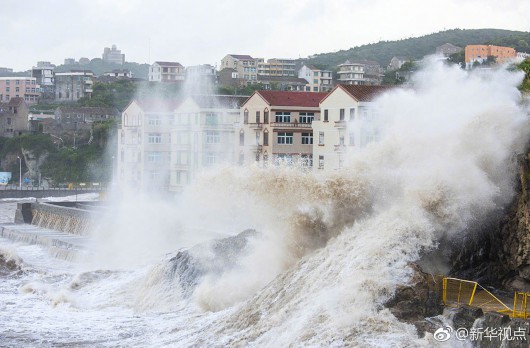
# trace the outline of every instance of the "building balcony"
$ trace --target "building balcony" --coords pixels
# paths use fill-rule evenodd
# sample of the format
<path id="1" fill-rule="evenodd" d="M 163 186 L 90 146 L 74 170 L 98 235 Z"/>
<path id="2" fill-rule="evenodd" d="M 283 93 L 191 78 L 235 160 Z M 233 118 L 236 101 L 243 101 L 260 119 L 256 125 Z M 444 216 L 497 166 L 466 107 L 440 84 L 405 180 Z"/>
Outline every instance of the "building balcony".
<path id="1" fill-rule="evenodd" d="M 340 145 L 334 145 L 334 151 L 338 153 L 342 153 L 346 152 L 347 147 L 343 144 L 338 144 Z"/>
<path id="2" fill-rule="evenodd" d="M 93 85 L 94 82 L 92 80 L 88 79 L 83 82 L 88 85 Z"/>
<path id="3" fill-rule="evenodd" d="M 272 125 L 270 126 L 277 128 L 302 128 L 311 129 L 312 125 L 311 123 L 290 122 L 274 122 L 270 124 Z"/>
<path id="4" fill-rule="evenodd" d="M 178 170 L 189 170 L 190 168 L 190 164 L 174 163 L 172 166 L 173 169 Z"/>
<path id="5" fill-rule="evenodd" d="M 85 88 L 84 91 L 86 93 L 92 93 L 93 91 L 93 89 L 89 88 Z"/>
<path id="6" fill-rule="evenodd" d="M 248 127 L 252 129 L 256 129 L 258 130 L 263 128 L 263 124 L 261 123 L 248 123 Z"/>
<path id="7" fill-rule="evenodd" d="M 227 131 L 232 130 L 235 128 L 234 124 L 203 124 L 202 127 L 205 130 L 223 130 Z"/>
<path id="8" fill-rule="evenodd" d="M 262 145 L 252 145 L 248 147 L 250 148 L 249 149 L 253 152 L 261 152 L 262 150 Z"/>
<path id="9" fill-rule="evenodd" d="M 346 128 L 347 126 L 347 122 L 345 120 L 341 120 L 339 121 L 335 121 L 335 127 L 340 128 Z"/>

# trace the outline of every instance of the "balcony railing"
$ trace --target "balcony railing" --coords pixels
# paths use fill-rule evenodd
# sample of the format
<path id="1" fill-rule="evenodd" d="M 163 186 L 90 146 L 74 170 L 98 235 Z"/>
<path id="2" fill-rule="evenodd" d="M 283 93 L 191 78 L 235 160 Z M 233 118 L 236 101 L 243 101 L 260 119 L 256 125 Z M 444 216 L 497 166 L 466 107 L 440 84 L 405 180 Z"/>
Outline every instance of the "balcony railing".
<path id="1" fill-rule="evenodd" d="M 252 129 L 262 129 L 263 125 L 262 123 L 248 123 L 248 126 Z"/>
<path id="2" fill-rule="evenodd" d="M 311 128 L 312 124 L 310 123 L 290 122 L 274 122 L 270 124 L 272 127 L 285 128 Z"/>
<path id="3" fill-rule="evenodd" d="M 252 145 L 250 146 L 249 147 L 252 152 L 261 152 L 262 150 L 262 145 Z"/>
<path id="4" fill-rule="evenodd" d="M 347 147 L 343 144 L 338 144 L 340 145 L 334 145 L 334 150 L 339 153 L 342 153 L 346 151 Z"/>
<path id="5" fill-rule="evenodd" d="M 340 121 L 335 121 L 335 127 L 340 128 L 346 128 L 347 126 L 347 122 L 344 120 L 338 120 Z"/>

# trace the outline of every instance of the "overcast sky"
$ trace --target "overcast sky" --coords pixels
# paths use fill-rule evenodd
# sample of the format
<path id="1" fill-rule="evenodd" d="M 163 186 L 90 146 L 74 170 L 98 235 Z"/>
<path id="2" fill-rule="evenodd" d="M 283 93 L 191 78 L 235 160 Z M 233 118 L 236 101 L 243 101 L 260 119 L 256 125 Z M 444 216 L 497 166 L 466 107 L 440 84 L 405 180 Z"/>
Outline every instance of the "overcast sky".
<path id="1" fill-rule="evenodd" d="M 393 40 L 424 35 L 448 29 L 460 28 L 464 29 L 491 28 L 530 31 L 530 0 L 524 0 L 336 0 L 187 0 L 0 0 L 0 21 L 2 29 L 0 48 L 0 67 L 9 67 L 18 71 L 30 69 L 38 61 L 50 61 L 55 64 L 62 64 L 65 58 L 101 58 L 103 48 L 116 44 L 129 62 L 148 63 L 155 61 L 177 61 L 185 65 L 206 64 L 219 65 L 222 58 L 228 53 L 243 54 L 266 58 L 281 57 L 292 58 L 305 57 L 311 54 L 329 52 L 384 40 Z"/>

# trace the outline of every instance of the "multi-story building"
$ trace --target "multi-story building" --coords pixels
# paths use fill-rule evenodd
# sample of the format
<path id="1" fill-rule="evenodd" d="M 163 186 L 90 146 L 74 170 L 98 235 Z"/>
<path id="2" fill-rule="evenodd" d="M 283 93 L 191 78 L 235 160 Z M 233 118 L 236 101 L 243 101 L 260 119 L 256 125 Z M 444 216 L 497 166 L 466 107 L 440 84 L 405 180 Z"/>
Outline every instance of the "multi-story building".
<path id="1" fill-rule="evenodd" d="M 264 59 L 258 59 L 258 71 L 257 69 L 258 76 L 277 77 L 296 77 L 296 60 L 292 59 L 278 58 L 267 59 L 267 62 L 264 62 Z"/>
<path id="2" fill-rule="evenodd" d="M 109 77 L 113 77 L 119 79 L 131 79 L 133 76 L 132 72 L 130 70 L 124 69 L 115 69 L 109 72 L 106 72 L 102 75 Z"/>
<path id="3" fill-rule="evenodd" d="M 378 138 L 378 130 L 374 121 L 377 116 L 373 101 L 376 97 L 392 88 L 388 86 L 344 85 L 337 85 L 320 103 L 321 116 L 319 120 L 315 120 L 312 125 L 315 139 L 313 143 L 314 168 L 322 170 L 335 170 L 341 168 L 347 152 L 361 149 Z"/>
<path id="4" fill-rule="evenodd" d="M 391 60 L 388 67 L 388 70 L 396 70 L 400 69 L 403 65 L 404 64 L 411 61 L 411 59 L 406 57 L 398 56 L 394 56 Z"/>
<path id="5" fill-rule="evenodd" d="M 257 162 L 266 165 L 271 162 L 276 163 L 297 163 L 307 166 L 312 166 L 313 138 L 312 121 L 320 119 L 320 113 L 319 102 L 325 97 L 327 93 L 310 92 L 263 91 L 257 91 L 245 101 L 241 107 L 239 118 L 239 125 L 236 129 L 236 153 L 239 164 L 249 164 Z"/>
<path id="6" fill-rule="evenodd" d="M 317 68 L 312 65 L 303 65 L 298 73 L 298 77 L 306 80 L 307 84 L 304 90 L 314 92 L 325 92 L 330 91 L 333 87 L 332 75 L 332 71 L 326 70 L 322 70 Z"/>
<path id="7" fill-rule="evenodd" d="M 453 54 L 461 52 L 463 49 L 462 47 L 456 46 L 450 43 L 446 43 L 442 45 L 441 45 L 436 48 L 436 54 L 439 55 L 443 55 L 444 57 L 448 57 Z"/>
<path id="8" fill-rule="evenodd" d="M 102 60 L 109 63 L 120 64 L 118 65 L 123 65 L 125 61 L 125 55 L 121 53 L 121 50 L 118 50 L 116 45 L 114 44 L 111 48 L 105 47 L 102 56 Z M 80 62 L 81 64 L 81 59 Z"/>
<path id="9" fill-rule="evenodd" d="M 0 67 L 0 74 L 11 74 L 13 73 L 13 69 L 12 68 Z"/>
<path id="10" fill-rule="evenodd" d="M 238 73 L 236 69 L 230 68 L 224 68 L 219 71 L 219 80 L 218 78 L 219 85 L 224 86 L 231 87 L 235 87 L 243 85 L 245 82 L 240 78 Z"/>
<path id="11" fill-rule="evenodd" d="M 186 98 L 175 111 L 175 121 L 171 133 L 170 180 L 170 190 L 180 192 L 184 187 L 195 179 L 203 171 L 222 164 L 235 164 L 234 152 L 235 130 L 235 123 L 239 117 L 240 106 L 248 97 L 242 96 L 196 95 Z"/>
<path id="12" fill-rule="evenodd" d="M 12 137 L 26 133 L 28 128 L 28 120 L 29 108 L 25 101 L 22 97 L 14 97 L 5 103 L 0 102 L 0 136 L 5 137 Z"/>
<path id="13" fill-rule="evenodd" d="M 365 84 L 365 80 L 364 76 L 365 72 L 364 68 L 364 64 L 357 62 L 352 62 L 348 60 L 338 66 L 338 82 L 343 84 L 360 85 Z"/>
<path id="14" fill-rule="evenodd" d="M 178 105 L 178 100 L 164 100 L 155 99 L 151 100 L 133 100 L 122 113 L 121 127 L 118 131 L 118 145 L 117 176 L 121 185 L 140 190 L 155 188 L 165 191 L 169 189 L 169 178 L 171 138 L 171 129 L 174 124 L 175 111 Z"/>
<path id="15" fill-rule="evenodd" d="M 242 55 L 228 54 L 222 59 L 221 64 L 221 69 L 228 68 L 235 69 L 238 74 L 238 78 L 240 78 L 244 84 L 250 84 L 257 83 L 257 75 L 258 63 L 259 59 L 256 59 L 248 55 Z"/>
<path id="16" fill-rule="evenodd" d="M 36 78 L 36 82 L 40 87 L 40 94 L 41 92 L 40 98 L 43 100 L 50 100 L 54 99 L 55 95 L 54 80 L 54 67 L 50 65 L 33 67 L 32 70 L 32 77 Z M 43 63 L 42 61 L 38 63 Z"/>
<path id="17" fill-rule="evenodd" d="M 60 102 L 67 101 L 76 101 L 83 97 L 90 98 L 93 91 L 92 89 L 94 81 L 94 72 L 85 70 L 81 71 L 72 70 L 74 71 L 55 73 L 54 77 L 55 91 L 55 100 Z"/>
<path id="18" fill-rule="evenodd" d="M 295 77 L 291 77 L 283 76 L 285 77 L 262 76 L 258 76 L 258 82 L 263 86 L 262 89 L 265 90 L 271 90 L 294 91 L 306 91 L 307 80 Z"/>
<path id="19" fill-rule="evenodd" d="M 382 81 L 383 71 L 378 62 L 365 60 L 361 61 L 353 61 L 347 60 L 345 63 L 338 65 L 338 81 L 343 84 L 362 85 L 379 85 Z"/>
<path id="20" fill-rule="evenodd" d="M 28 104 L 32 104 L 37 102 L 40 96 L 40 85 L 38 85 L 35 77 L 0 77 L 0 102 L 9 102 L 13 98 L 23 98 Z"/>
<path id="21" fill-rule="evenodd" d="M 185 78 L 185 68 L 180 63 L 176 62 L 166 62 L 156 61 L 150 66 L 149 71 L 149 82 L 168 82 L 183 81 Z"/>
<path id="22" fill-rule="evenodd" d="M 465 57 L 466 67 L 471 67 L 476 60 L 480 63 L 484 62 L 489 57 L 494 57 L 497 63 L 501 63 L 501 64 L 514 59 L 518 55 L 514 48 L 507 47 L 488 45 L 467 45 L 465 48 Z"/>
<path id="23" fill-rule="evenodd" d="M 120 114 L 116 108 L 94 107 L 78 107 L 60 106 L 54 111 L 55 119 L 64 131 L 79 130 L 90 130 L 94 122 L 108 121 L 109 120 L 121 121 Z"/>

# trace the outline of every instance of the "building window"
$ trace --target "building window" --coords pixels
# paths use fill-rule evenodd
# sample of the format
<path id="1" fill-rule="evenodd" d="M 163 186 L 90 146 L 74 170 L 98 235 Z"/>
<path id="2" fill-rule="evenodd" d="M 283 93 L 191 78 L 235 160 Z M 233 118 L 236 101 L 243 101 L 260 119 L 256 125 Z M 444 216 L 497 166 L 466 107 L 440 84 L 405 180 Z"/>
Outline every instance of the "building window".
<path id="1" fill-rule="evenodd" d="M 293 133 L 291 132 L 278 132 L 278 134 L 277 138 L 278 144 L 293 144 Z"/>
<path id="2" fill-rule="evenodd" d="M 313 159 L 312 155 L 301 155 L 301 166 L 306 167 L 312 167 L 313 165 Z"/>
<path id="3" fill-rule="evenodd" d="M 256 111 L 256 124 L 259 124 L 260 122 L 260 111 Z"/>
<path id="4" fill-rule="evenodd" d="M 269 123 L 269 113 L 268 109 L 265 109 L 264 114 L 264 123 L 267 124 Z"/>
<path id="5" fill-rule="evenodd" d="M 314 113 L 300 113 L 299 116 L 299 122 L 302 123 L 312 123 L 314 119 Z"/>
<path id="6" fill-rule="evenodd" d="M 307 145 L 313 144 L 313 134 L 311 133 L 302 133 L 302 144 Z"/>
<path id="7" fill-rule="evenodd" d="M 207 113 L 206 116 L 206 124 L 209 125 L 217 125 L 218 123 L 218 115 L 214 113 Z"/>
<path id="8" fill-rule="evenodd" d="M 20 80 L 17 80 L 15 81 L 17 86 L 18 85 L 20 84 Z"/>
<path id="9" fill-rule="evenodd" d="M 245 109 L 244 112 L 244 124 L 248 124 L 248 119 L 249 113 L 248 109 Z"/>
<path id="10" fill-rule="evenodd" d="M 345 143 L 344 142 L 345 140 L 343 135 L 342 134 L 339 138 L 339 144 L 340 146 L 344 146 Z"/>
<path id="11" fill-rule="evenodd" d="M 242 152 L 241 151 L 239 155 L 239 159 L 238 161 L 240 165 L 243 165 L 244 163 L 244 153 Z"/>
<path id="12" fill-rule="evenodd" d="M 324 157 L 323 155 L 319 155 L 319 167 L 317 168 L 321 169 L 324 169 Z"/>
<path id="13" fill-rule="evenodd" d="M 209 144 L 219 144 L 220 142 L 220 133 L 217 131 L 207 131 L 206 134 L 206 143 Z"/>
<path id="14" fill-rule="evenodd" d="M 340 109 L 340 116 L 339 114 L 340 118 L 340 121 L 344 121 L 345 117 L 345 109 Z"/>
<path id="15" fill-rule="evenodd" d="M 328 109 L 324 110 L 324 122 L 328 122 L 328 110 L 326 110 Z"/>
<path id="16" fill-rule="evenodd" d="M 349 144 L 350 146 L 354 146 L 355 144 L 355 140 L 354 133 L 349 133 Z"/>
<path id="17" fill-rule="evenodd" d="M 218 160 L 218 156 L 214 153 L 207 153 L 206 158 L 206 165 L 208 166 L 212 166 L 216 164 Z"/>
<path id="18" fill-rule="evenodd" d="M 354 121 L 355 119 L 355 110 L 356 109 L 352 108 L 350 110 L 350 121 Z"/>
<path id="19" fill-rule="evenodd" d="M 240 146 L 244 146 L 244 132 L 245 131 L 241 130 L 239 136 L 239 142 Z"/>
<path id="20" fill-rule="evenodd" d="M 10 92 L 10 87 L 6 87 L 6 92 Z"/>
<path id="21" fill-rule="evenodd" d="M 160 133 L 150 133 L 148 136 L 148 143 L 153 144 L 160 144 L 162 141 L 162 137 Z"/>
<path id="22" fill-rule="evenodd" d="M 324 133 L 325 132 L 321 131 L 319 133 L 319 145 L 324 145 Z"/>
<path id="23" fill-rule="evenodd" d="M 12 124 L 12 119 L 11 118 L 7 118 L 7 124 L 10 125 Z"/>
<path id="24" fill-rule="evenodd" d="M 281 123 L 287 123 L 291 122 L 291 113 L 289 112 L 276 112 L 275 117 L 275 121 Z"/>
<path id="25" fill-rule="evenodd" d="M 147 157 L 148 162 L 154 163 L 158 163 L 161 162 L 162 158 L 161 152 L 148 152 Z"/>
<path id="26" fill-rule="evenodd" d="M 269 134 L 268 130 L 265 130 L 264 133 L 263 145 L 266 146 L 270 145 L 269 144 Z"/>
<path id="27" fill-rule="evenodd" d="M 161 116 L 155 115 L 151 115 L 147 116 L 148 121 L 148 125 L 155 126 L 161 125 L 162 121 L 160 117 Z"/>

